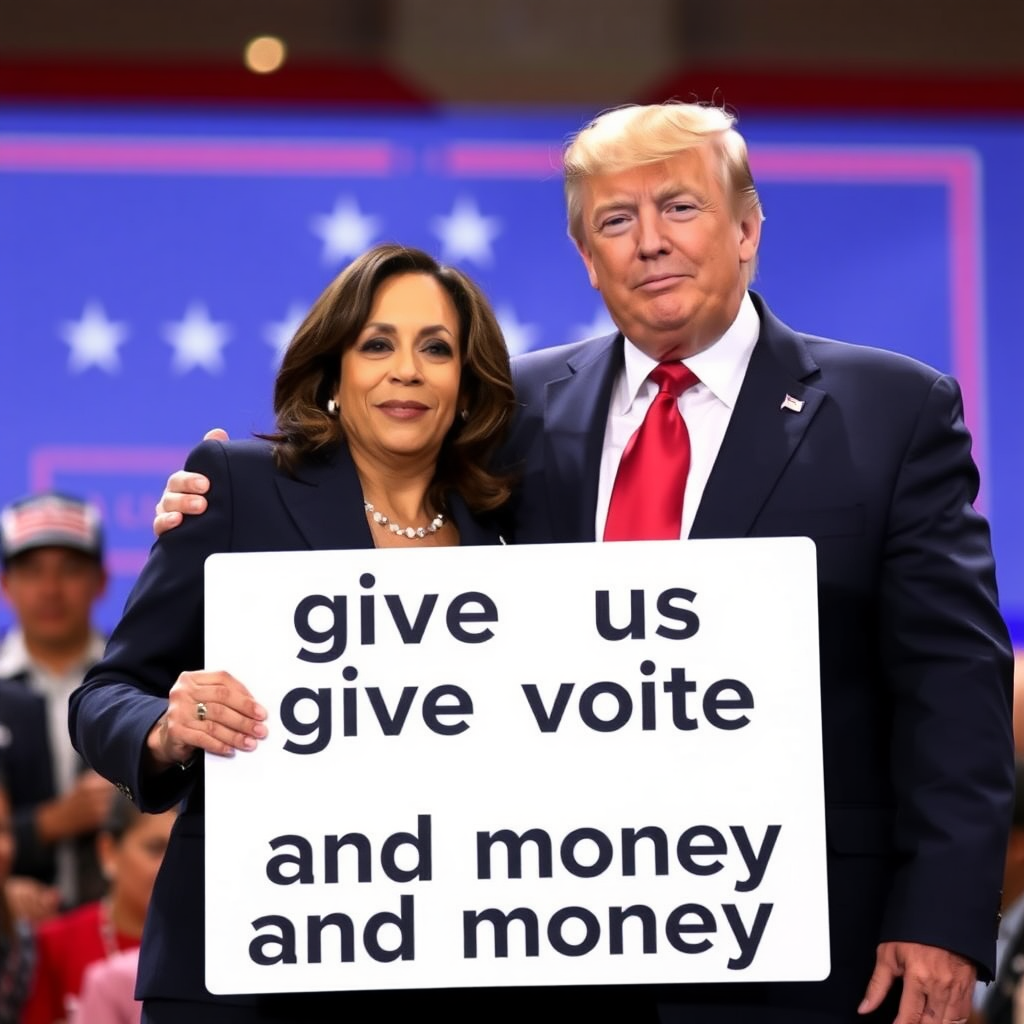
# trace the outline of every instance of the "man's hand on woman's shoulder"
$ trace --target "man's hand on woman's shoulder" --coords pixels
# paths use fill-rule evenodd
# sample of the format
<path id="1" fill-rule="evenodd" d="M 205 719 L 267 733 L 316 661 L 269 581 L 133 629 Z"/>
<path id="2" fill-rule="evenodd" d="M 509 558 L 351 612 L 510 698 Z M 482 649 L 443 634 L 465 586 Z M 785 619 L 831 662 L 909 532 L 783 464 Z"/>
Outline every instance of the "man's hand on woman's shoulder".
<path id="1" fill-rule="evenodd" d="M 153 524 L 154 533 L 158 537 L 180 525 L 185 515 L 199 515 L 207 510 L 207 502 L 204 496 L 209 488 L 209 480 L 202 474 L 188 472 L 182 469 L 169 475 L 163 494 L 155 509 Z M 226 441 L 230 438 L 225 430 L 216 427 L 204 434 L 204 440 L 215 440 Z"/>

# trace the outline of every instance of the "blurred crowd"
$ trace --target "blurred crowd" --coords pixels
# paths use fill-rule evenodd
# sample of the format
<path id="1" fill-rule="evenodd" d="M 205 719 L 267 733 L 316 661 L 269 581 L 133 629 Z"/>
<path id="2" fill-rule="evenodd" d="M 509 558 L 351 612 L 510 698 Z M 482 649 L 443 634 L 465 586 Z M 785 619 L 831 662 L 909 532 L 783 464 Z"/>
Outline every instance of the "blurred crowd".
<path id="1" fill-rule="evenodd" d="M 2 592 L 14 615 L 14 625 L 0 642 L 0 1024 L 117 1024 L 140 1021 L 141 1005 L 134 1000 L 137 954 L 151 891 L 176 814 L 143 815 L 107 781 L 86 768 L 70 743 L 67 726 L 68 697 L 103 652 L 104 638 L 94 629 L 91 611 L 105 589 L 102 525 L 97 510 L 85 502 L 59 494 L 42 494 L 6 506 L 0 514 L 0 548 Z"/>
<path id="2" fill-rule="evenodd" d="M 997 977 L 991 986 L 978 986 L 975 998 L 975 1011 L 971 1024 L 1024 1024 L 1024 929 L 1024 652 L 1018 651 L 1015 661 L 1014 686 L 1014 739 L 1016 754 L 1016 790 L 1012 826 L 1007 852 L 1003 891 L 1002 913 L 997 942 Z"/>

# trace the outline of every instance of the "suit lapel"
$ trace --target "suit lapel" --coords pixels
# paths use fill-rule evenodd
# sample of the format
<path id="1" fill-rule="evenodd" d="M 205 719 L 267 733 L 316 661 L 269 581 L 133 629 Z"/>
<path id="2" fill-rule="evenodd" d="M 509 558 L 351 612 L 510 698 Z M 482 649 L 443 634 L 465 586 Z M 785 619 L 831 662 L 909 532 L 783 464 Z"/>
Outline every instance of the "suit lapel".
<path id="1" fill-rule="evenodd" d="M 303 465 L 294 478 L 279 474 L 276 483 L 284 504 L 296 527 L 311 549 L 370 548 L 373 542 L 363 507 L 361 487 L 347 447 L 342 444 Z"/>
<path id="2" fill-rule="evenodd" d="M 617 334 L 587 343 L 580 353 L 567 361 L 567 375 L 547 383 L 545 399 L 546 486 L 551 519 L 552 541 L 561 542 L 594 540 L 594 510 L 597 502 L 600 462 L 609 405 L 615 376 L 622 363 L 622 337 Z"/>
<path id="3" fill-rule="evenodd" d="M 469 546 L 492 545 L 502 542 L 499 530 L 485 519 L 481 519 L 472 515 L 462 498 L 457 492 L 453 492 L 448 495 L 447 501 L 451 515 L 458 528 L 460 546 Z"/>
<path id="4" fill-rule="evenodd" d="M 757 295 L 753 295 L 762 326 L 726 434 L 709 478 L 690 533 L 690 538 L 741 537 L 749 533 L 760 511 L 818 411 L 826 393 L 807 382 L 819 371 L 804 341 L 771 314 Z M 782 408 L 787 396 L 794 401 Z"/>

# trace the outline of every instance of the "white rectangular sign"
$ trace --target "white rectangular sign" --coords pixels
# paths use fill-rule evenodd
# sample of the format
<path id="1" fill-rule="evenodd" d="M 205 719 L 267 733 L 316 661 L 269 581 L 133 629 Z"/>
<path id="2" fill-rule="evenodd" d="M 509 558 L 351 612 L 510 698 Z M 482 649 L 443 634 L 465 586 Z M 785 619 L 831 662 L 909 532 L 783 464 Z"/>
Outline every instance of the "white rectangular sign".
<path id="1" fill-rule="evenodd" d="M 829 969 L 814 546 L 804 538 L 215 555 L 206 566 L 206 667 L 234 673 L 269 710 L 269 736 L 254 753 L 206 758 L 207 985 L 215 993 L 408 988 L 822 979 Z"/>

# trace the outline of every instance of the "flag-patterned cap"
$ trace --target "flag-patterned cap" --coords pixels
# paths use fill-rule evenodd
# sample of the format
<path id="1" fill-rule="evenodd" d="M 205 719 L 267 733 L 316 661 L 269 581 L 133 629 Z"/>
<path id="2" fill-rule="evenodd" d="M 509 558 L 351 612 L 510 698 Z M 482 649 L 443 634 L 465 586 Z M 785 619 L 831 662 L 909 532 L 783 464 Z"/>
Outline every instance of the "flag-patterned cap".
<path id="1" fill-rule="evenodd" d="M 5 565 L 14 557 L 30 550 L 45 547 L 62 547 L 80 551 L 98 559 L 102 559 L 103 541 L 100 514 L 96 507 L 79 499 L 55 493 L 44 493 L 19 500 L 5 507 L 0 514 L 0 556 Z"/>

